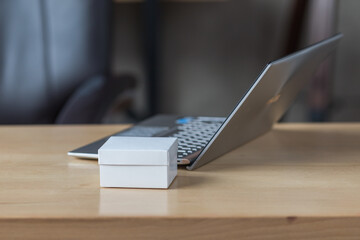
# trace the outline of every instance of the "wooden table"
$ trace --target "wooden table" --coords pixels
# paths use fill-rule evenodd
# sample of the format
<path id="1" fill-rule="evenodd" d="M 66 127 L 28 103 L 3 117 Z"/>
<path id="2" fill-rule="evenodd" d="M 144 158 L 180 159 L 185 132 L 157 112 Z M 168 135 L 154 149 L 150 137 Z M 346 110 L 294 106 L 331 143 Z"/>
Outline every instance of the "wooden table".
<path id="1" fill-rule="evenodd" d="M 318 239 L 322 237 L 326 239 L 360 239 L 360 124 L 278 124 L 273 131 L 242 147 L 193 172 L 180 169 L 177 177 L 169 190 L 115 189 L 100 189 L 97 161 L 81 160 L 67 156 L 67 151 L 125 127 L 117 125 L 94 126 L 0 126 L 0 239 L 99 239 L 241 239 Z"/>

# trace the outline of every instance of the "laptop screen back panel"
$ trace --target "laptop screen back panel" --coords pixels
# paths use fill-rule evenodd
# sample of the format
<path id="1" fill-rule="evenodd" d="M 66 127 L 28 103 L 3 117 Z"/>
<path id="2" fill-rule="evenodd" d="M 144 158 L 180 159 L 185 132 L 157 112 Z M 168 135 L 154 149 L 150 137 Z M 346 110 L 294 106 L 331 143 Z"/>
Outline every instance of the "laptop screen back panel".
<path id="1" fill-rule="evenodd" d="M 342 37 L 342 34 L 338 34 L 330 38 L 268 64 L 255 82 L 251 87 L 204 149 L 193 163 L 187 167 L 188 171 L 199 167 L 261 135 L 270 130 L 275 122 L 279 120 L 287 110 L 303 87 L 307 84 L 319 66 L 335 49 L 339 41 Z"/>

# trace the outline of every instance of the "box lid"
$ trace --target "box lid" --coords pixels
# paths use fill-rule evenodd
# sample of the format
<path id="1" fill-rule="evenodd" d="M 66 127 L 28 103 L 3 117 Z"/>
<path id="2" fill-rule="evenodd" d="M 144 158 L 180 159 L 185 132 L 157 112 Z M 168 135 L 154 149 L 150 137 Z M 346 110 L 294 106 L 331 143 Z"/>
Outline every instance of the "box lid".
<path id="1" fill-rule="evenodd" d="M 109 138 L 107 142 L 98 150 L 98 154 L 99 158 L 98 163 L 106 165 L 169 165 L 170 157 L 176 158 L 177 154 L 177 138 L 163 137 L 127 137 L 115 136 Z M 169 153 L 173 152 L 173 154 Z"/>

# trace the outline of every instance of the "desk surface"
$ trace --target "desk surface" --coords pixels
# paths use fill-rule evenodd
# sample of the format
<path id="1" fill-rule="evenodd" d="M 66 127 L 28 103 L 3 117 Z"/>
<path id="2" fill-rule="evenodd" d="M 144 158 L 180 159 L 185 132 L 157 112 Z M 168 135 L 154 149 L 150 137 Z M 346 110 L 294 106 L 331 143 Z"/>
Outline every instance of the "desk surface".
<path id="1" fill-rule="evenodd" d="M 193 238 L 202 239 L 216 238 L 224 234 L 229 238 L 258 239 L 295 239 L 303 237 L 316 238 L 323 236 L 339 236 L 343 239 L 360 236 L 360 124 L 279 124 L 269 133 L 201 168 L 191 172 L 181 169 L 169 190 L 137 189 L 107 189 L 99 187 L 98 162 L 90 160 L 82 160 L 67 156 L 67 151 L 96 139 L 120 130 L 126 127 L 117 125 L 95 126 L 0 126 L 0 239 L 10 236 L 21 239 L 24 235 L 32 236 L 36 239 L 64 238 L 68 239 L 85 237 L 92 239 L 105 235 L 109 239 L 119 236 L 145 238 L 153 236 L 168 238 L 174 234 L 179 238 Z"/>

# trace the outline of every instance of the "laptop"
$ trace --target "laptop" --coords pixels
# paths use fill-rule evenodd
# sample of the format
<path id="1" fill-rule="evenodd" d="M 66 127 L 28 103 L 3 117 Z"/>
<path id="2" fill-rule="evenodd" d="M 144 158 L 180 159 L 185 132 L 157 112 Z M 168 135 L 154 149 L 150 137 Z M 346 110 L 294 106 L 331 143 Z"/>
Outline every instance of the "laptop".
<path id="1" fill-rule="evenodd" d="M 112 135 L 115 136 L 173 137 L 177 137 L 179 142 L 178 149 L 178 165 L 186 165 L 187 170 L 193 170 L 248 142 L 269 131 L 272 127 L 283 115 L 293 102 L 300 91 L 312 77 L 320 64 L 335 50 L 343 34 L 338 34 L 275 61 L 268 63 L 254 83 L 227 117 L 180 116 L 170 115 L 156 115 L 137 124 L 132 127 Z M 97 159 L 97 152 L 110 136 L 68 152 L 69 155 L 81 158 L 90 158 Z"/>

